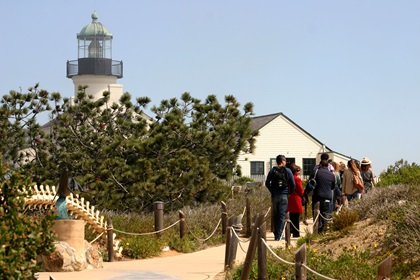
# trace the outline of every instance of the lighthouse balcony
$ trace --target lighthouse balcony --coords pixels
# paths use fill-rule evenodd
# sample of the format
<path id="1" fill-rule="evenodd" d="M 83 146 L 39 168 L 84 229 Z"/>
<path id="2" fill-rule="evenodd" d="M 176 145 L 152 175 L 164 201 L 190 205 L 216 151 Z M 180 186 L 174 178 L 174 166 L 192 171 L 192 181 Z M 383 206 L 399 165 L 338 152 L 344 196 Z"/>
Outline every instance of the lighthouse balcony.
<path id="1" fill-rule="evenodd" d="M 71 78 L 78 75 L 102 75 L 115 76 L 118 78 L 123 78 L 123 62 L 106 58 L 80 58 L 77 60 L 67 61 L 67 77 Z"/>

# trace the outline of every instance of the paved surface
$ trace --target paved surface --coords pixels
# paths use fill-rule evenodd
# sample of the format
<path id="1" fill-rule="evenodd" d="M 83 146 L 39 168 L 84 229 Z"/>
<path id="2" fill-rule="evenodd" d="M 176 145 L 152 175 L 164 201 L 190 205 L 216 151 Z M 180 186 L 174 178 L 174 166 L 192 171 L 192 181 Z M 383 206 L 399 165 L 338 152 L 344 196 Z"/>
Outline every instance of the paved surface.
<path id="1" fill-rule="evenodd" d="M 225 245 L 221 245 L 201 251 L 173 256 L 130 261 L 112 262 L 103 262 L 104 267 L 100 269 L 86 270 L 78 272 L 44 272 L 40 273 L 40 280 L 49 280 L 51 276 L 55 280 L 129 280 L 140 279 L 149 280 L 153 279 L 170 280 L 211 280 L 218 274 L 224 271 Z M 244 262 L 246 256 L 246 252 L 249 242 L 239 242 L 236 259 L 238 263 Z M 285 246 L 285 241 L 274 241 L 274 236 L 272 232 L 267 232 L 267 243 L 272 247 Z M 302 237 L 304 235 L 306 226 L 301 223 L 300 228 Z M 296 243 L 297 238 L 291 238 L 292 246 Z M 309 227 L 313 226 L 311 221 Z"/>

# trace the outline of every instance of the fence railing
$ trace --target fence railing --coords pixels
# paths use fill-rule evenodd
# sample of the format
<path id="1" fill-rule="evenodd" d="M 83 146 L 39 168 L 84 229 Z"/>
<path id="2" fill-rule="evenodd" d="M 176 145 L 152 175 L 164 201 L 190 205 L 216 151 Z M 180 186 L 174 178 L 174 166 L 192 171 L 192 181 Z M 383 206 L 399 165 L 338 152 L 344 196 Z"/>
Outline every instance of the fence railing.
<path id="1" fill-rule="evenodd" d="M 259 214 L 255 217 L 251 218 L 251 205 L 247 197 L 245 209 L 241 214 L 227 218 L 227 208 L 225 203 L 221 201 L 221 217 L 215 228 L 208 238 L 196 238 L 204 242 L 211 238 L 215 234 L 221 223 L 222 227 L 222 234 L 226 234 L 225 265 L 226 270 L 232 268 L 236 257 L 237 248 L 240 242 L 249 242 L 243 269 L 241 279 L 248 279 L 256 252 L 258 251 L 258 279 L 266 279 L 267 272 L 266 255 L 268 250 L 278 259 L 289 265 L 295 265 L 296 279 L 306 280 L 307 270 L 315 274 L 324 279 L 334 279 L 320 274 L 306 266 L 306 248 L 304 243 L 295 253 L 295 263 L 288 262 L 282 259 L 273 252 L 266 242 L 266 222 L 272 219 L 271 208 L 264 214 Z M 121 234 L 136 235 L 146 235 L 155 234 L 159 237 L 167 230 L 173 227 L 179 223 L 179 228 L 180 238 L 184 237 L 188 228 L 185 214 L 179 210 L 179 220 L 164 229 L 163 202 L 155 202 L 154 213 L 156 231 L 144 233 L 132 233 L 114 229 L 110 218 L 104 223 L 104 217 L 92 206 L 82 198 L 80 199 L 76 196 L 70 195 L 67 202 L 68 209 L 75 215 L 87 221 L 90 227 L 100 231 L 100 235 L 90 243 L 94 242 L 106 232 L 108 256 L 110 262 L 114 261 L 115 249 L 121 254 L 122 248 L 118 245 L 119 241 L 115 241 L 115 235 L 114 231 Z M 56 199 L 56 191 L 55 187 L 43 186 L 39 187 L 35 186 L 33 195 L 25 199 L 25 203 L 30 207 L 52 207 Z M 392 259 L 390 255 L 378 267 L 377 279 L 390 279 L 391 273 Z M 319 211 L 319 201 L 314 206 L 314 215 L 313 232 L 317 234 L 318 224 L 321 214 Z M 290 246 L 290 227 L 292 223 L 286 214 L 286 224 L 285 228 L 286 244 Z M 247 223 L 245 234 L 251 237 L 247 240 L 240 239 L 239 234 L 243 230 L 242 219 L 245 214 Z M 322 217 L 324 220 L 328 217 Z"/>
<path id="2" fill-rule="evenodd" d="M 234 267 L 234 261 L 236 257 L 236 253 L 239 242 L 249 242 L 248 248 L 241 276 L 241 280 L 249 279 L 253 261 L 255 258 L 255 253 L 258 252 L 258 279 L 267 279 L 267 251 L 271 252 L 275 258 L 284 263 L 295 267 L 296 279 L 302 280 L 306 280 L 308 272 L 314 274 L 323 279 L 332 280 L 336 279 L 321 274 L 306 265 L 306 244 L 303 244 L 295 253 L 295 262 L 290 262 L 283 259 L 277 255 L 266 242 L 266 226 L 267 214 L 258 216 L 254 218 L 253 228 L 250 240 L 244 241 L 239 237 L 237 228 L 233 222 L 235 220 L 230 220 L 228 227 L 229 231 L 227 232 L 226 241 L 225 271 Z M 388 256 L 378 267 L 377 276 L 376 280 L 390 279 L 391 275 L 392 260 L 392 256 Z M 293 225 L 286 214 L 286 225 L 284 230 L 286 245 L 290 246 L 290 226 Z M 316 230 L 318 226 L 317 222 L 321 216 L 319 212 L 319 201 L 314 206 L 318 211 L 317 215 L 314 214 L 314 224 L 313 229 Z"/>

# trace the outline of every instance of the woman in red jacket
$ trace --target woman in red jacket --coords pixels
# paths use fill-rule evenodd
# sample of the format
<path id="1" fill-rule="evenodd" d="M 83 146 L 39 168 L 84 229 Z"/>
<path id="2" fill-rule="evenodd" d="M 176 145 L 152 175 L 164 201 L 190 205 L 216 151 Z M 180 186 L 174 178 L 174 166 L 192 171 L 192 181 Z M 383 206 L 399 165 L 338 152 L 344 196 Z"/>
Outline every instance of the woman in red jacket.
<path id="1" fill-rule="evenodd" d="M 302 204 L 302 198 L 304 194 L 304 190 L 302 186 L 302 181 L 299 176 L 301 171 L 300 167 L 294 164 L 291 165 L 291 170 L 293 174 L 296 185 L 295 190 L 288 198 L 288 211 L 290 215 L 290 219 L 292 223 L 291 228 L 291 234 L 293 234 L 293 237 L 300 237 L 299 226 L 300 215 L 303 211 Z"/>

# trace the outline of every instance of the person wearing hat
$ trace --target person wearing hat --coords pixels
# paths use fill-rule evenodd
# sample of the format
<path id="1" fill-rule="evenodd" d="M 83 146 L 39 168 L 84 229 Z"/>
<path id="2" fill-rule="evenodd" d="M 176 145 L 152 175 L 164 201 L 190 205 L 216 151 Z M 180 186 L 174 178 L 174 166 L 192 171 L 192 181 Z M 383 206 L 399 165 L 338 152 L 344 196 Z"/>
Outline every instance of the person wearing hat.
<path id="1" fill-rule="evenodd" d="M 361 174 L 364 184 L 364 192 L 367 193 L 374 187 L 374 182 L 375 176 L 372 170 L 371 166 L 371 162 L 369 158 L 366 157 L 361 160 Z"/>

